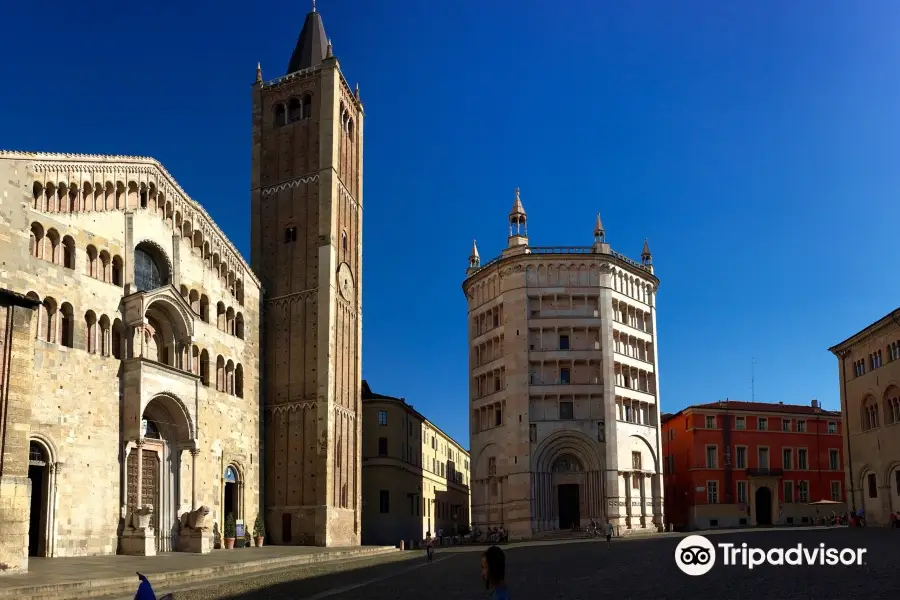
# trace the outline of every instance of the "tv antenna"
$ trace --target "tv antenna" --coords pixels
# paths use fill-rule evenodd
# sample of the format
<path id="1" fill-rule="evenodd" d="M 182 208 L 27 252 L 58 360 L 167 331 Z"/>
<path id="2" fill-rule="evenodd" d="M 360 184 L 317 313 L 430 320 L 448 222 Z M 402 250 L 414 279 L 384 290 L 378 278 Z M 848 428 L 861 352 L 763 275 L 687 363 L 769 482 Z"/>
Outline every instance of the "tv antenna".
<path id="1" fill-rule="evenodd" d="M 755 370 L 756 358 L 752 356 L 751 369 L 751 401 L 755 402 Z"/>

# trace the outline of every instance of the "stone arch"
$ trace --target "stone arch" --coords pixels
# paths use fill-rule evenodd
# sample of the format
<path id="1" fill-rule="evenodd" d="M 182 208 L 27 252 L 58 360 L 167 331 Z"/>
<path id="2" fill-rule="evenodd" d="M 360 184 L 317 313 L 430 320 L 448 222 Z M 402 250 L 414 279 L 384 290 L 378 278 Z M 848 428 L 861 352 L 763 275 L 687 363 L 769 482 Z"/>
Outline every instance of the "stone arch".
<path id="1" fill-rule="evenodd" d="M 871 393 L 867 393 L 860 404 L 860 423 L 863 430 L 867 431 L 875 429 L 879 427 L 879 418 L 878 403 L 875 396 Z"/>
<path id="2" fill-rule="evenodd" d="M 585 470 L 601 470 L 600 451 L 599 444 L 594 440 L 581 432 L 568 430 L 570 431 L 559 431 L 550 435 L 541 443 L 533 454 L 532 463 L 532 470 L 538 472 L 552 472 L 552 466 L 557 458 L 564 454 L 569 454 L 579 459 Z"/>
<path id="3" fill-rule="evenodd" d="M 56 475 L 56 466 L 58 462 L 58 450 L 50 437 L 40 432 L 32 432 L 29 437 L 29 450 L 28 477 L 31 482 L 32 492 L 30 518 L 28 533 L 28 556 L 49 557 L 54 556 L 55 542 L 55 533 Z"/>
<path id="4" fill-rule="evenodd" d="M 882 396 L 883 413 L 883 423 L 886 425 L 900 422 L 900 393 L 900 386 L 892 381 L 887 383 L 885 391 Z"/>
<path id="5" fill-rule="evenodd" d="M 895 460 L 889 464 L 885 471 L 889 497 L 890 501 L 890 510 L 896 514 L 900 512 L 900 461 Z"/>
<path id="6" fill-rule="evenodd" d="M 173 434 L 172 439 L 180 444 L 189 445 L 195 441 L 195 427 L 190 411 L 180 398 L 171 392 L 163 392 L 155 395 L 143 405 L 141 412 L 142 420 L 145 415 Z"/>
<path id="7" fill-rule="evenodd" d="M 175 338 L 174 342 L 181 342 L 185 339 L 193 335 L 193 321 L 183 308 L 173 299 L 165 295 L 160 295 L 153 298 L 147 305 L 144 316 L 149 319 L 155 319 L 168 325 L 171 329 L 171 333 Z"/>
<path id="8" fill-rule="evenodd" d="M 134 246 L 136 255 L 139 251 L 144 252 L 152 259 L 160 271 L 164 270 L 166 272 L 160 272 L 161 285 L 168 284 L 171 280 L 173 269 L 171 260 L 168 254 L 162 246 L 153 240 L 147 239 L 143 239 Z M 137 273 L 135 273 L 135 287 L 137 287 Z M 138 264 L 134 264 L 135 272 L 138 268 Z M 135 263 L 137 263 L 137 258 L 135 258 Z M 143 292 L 149 290 L 139 290 Z"/>

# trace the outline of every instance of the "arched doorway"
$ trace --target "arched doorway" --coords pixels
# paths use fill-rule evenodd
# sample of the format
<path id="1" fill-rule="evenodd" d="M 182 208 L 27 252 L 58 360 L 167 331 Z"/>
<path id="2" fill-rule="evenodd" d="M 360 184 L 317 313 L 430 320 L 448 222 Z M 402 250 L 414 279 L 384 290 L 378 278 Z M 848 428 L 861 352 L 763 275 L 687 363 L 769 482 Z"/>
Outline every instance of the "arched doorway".
<path id="1" fill-rule="evenodd" d="M 224 510 L 223 514 L 226 518 L 230 513 L 236 519 L 241 519 L 241 497 L 240 490 L 241 482 L 237 470 L 233 465 L 229 465 L 225 470 L 224 475 L 224 503 L 223 501 Z"/>
<path id="2" fill-rule="evenodd" d="M 768 487 L 763 486 L 758 488 L 755 493 L 755 518 L 757 525 L 772 525 L 772 494 Z"/>
<path id="3" fill-rule="evenodd" d="M 888 486 L 890 489 L 891 509 L 895 514 L 900 513 L 900 464 L 893 467 L 888 480 Z"/>
<path id="4" fill-rule="evenodd" d="M 569 454 L 563 454 L 554 462 L 552 470 L 557 489 L 557 501 L 560 529 L 569 529 L 580 524 L 581 517 L 580 496 L 580 482 L 581 478 L 576 475 L 583 472 L 583 466 L 577 458 Z"/>
<path id="5" fill-rule="evenodd" d="M 31 483 L 30 514 L 28 536 L 28 557 L 42 557 L 48 555 L 47 550 L 47 524 L 50 517 L 50 456 L 45 447 L 37 441 L 31 440 L 29 447 L 29 460 L 28 477 Z"/>

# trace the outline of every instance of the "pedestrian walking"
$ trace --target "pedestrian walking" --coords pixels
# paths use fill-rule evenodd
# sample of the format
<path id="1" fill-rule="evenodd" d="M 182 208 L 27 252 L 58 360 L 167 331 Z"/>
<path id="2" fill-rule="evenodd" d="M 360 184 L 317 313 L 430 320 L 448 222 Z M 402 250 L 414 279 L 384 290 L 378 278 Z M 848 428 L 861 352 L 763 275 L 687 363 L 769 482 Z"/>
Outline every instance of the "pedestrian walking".
<path id="1" fill-rule="evenodd" d="M 430 531 L 426 533 L 426 537 L 424 541 L 427 559 L 428 562 L 432 562 L 434 549 L 433 551 L 434 538 L 432 538 Z"/>
<path id="2" fill-rule="evenodd" d="M 491 600 L 509 600 L 505 579 L 505 553 L 497 546 L 492 546 L 484 552 L 482 559 L 482 577 L 485 583 L 486 589 L 491 590 Z"/>
<path id="3" fill-rule="evenodd" d="M 604 527 L 605 533 L 608 549 L 612 548 L 611 547 L 611 538 L 613 534 L 613 526 L 608 518 Z"/>

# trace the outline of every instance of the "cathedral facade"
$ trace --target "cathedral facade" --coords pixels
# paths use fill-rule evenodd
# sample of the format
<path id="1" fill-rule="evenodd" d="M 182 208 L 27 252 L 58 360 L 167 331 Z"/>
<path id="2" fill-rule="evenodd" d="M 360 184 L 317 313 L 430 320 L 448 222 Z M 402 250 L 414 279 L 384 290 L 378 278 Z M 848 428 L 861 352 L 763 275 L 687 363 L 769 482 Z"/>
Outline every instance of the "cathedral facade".
<path id="1" fill-rule="evenodd" d="M 259 69 L 252 91 L 253 117 L 251 192 L 251 261 L 264 286 L 262 392 L 265 408 L 265 509 L 268 535 L 275 544 L 330 545 L 359 545 L 361 533 L 361 427 L 362 169 L 363 109 L 358 89 L 352 90 L 343 76 L 319 14 L 314 9 L 307 16 L 285 75 L 265 82 Z"/>
<path id="2" fill-rule="evenodd" d="M 0 151 L 0 288 L 4 289 L 0 354 L 6 366 L 0 385 L 0 558 L 7 573 L 26 569 L 28 556 L 149 555 L 166 551 L 208 552 L 228 514 L 251 525 L 259 510 L 259 308 L 261 297 L 260 280 L 198 202 L 190 198 L 163 166 L 152 158 Z"/>
<path id="3" fill-rule="evenodd" d="M 510 236 L 501 255 L 483 265 L 474 242 L 463 287 L 468 303 L 469 332 L 472 520 L 474 528 L 504 527 L 512 538 L 529 538 L 609 520 L 623 534 L 640 531 L 655 531 L 663 528 L 663 504 L 658 369 L 656 357 L 656 293 L 659 282 L 654 273 L 649 246 L 645 242 L 640 263 L 614 251 L 606 241 L 603 224 L 597 215 L 592 246 L 542 247 L 529 245 L 524 208 L 518 190 L 509 217 Z"/>

